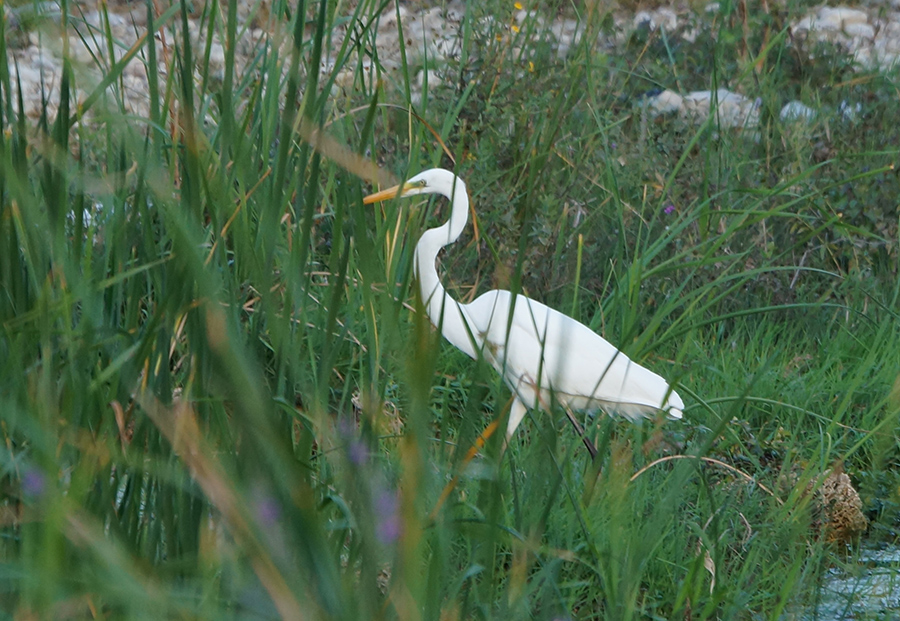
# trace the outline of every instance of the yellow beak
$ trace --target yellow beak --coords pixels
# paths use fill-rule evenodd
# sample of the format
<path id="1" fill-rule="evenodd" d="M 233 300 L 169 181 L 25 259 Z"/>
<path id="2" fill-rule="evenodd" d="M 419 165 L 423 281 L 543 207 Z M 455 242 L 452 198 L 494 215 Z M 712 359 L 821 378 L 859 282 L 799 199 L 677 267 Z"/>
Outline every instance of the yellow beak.
<path id="1" fill-rule="evenodd" d="M 363 198 L 363 204 L 371 204 L 391 199 L 403 194 L 414 186 L 407 184 L 402 185 L 404 186 L 397 185 L 367 196 Z"/>

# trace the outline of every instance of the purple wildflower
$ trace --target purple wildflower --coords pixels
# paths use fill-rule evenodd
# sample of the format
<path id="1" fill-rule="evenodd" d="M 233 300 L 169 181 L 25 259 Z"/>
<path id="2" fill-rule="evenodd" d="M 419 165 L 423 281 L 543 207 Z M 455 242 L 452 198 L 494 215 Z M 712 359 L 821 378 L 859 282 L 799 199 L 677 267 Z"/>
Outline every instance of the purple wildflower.
<path id="1" fill-rule="evenodd" d="M 44 495 L 46 488 L 46 481 L 43 473 L 36 468 L 30 467 L 24 473 L 22 477 L 22 490 L 26 498 L 31 499 L 37 499 Z"/>
<path id="2" fill-rule="evenodd" d="M 254 507 L 256 518 L 261 525 L 268 528 L 275 526 L 281 517 L 281 513 L 280 506 L 277 500 L 269 494 L 257 492 L 253 494 L 254 498 Z"/>
<path id="3" fill-rule="evenodd" d="M 348 445 L 348 456 L 352 464 L 356 466 L 362 466 L 368 461 L 369 453 L 364 443 L 356 439 L 352 439 Z"/>
<path id="4" fill-rule="evenodd" d="M 401 530 L 401 525 L 398 513 L 397 500 L 396 495 L 388 490 L 378 491 L 375 499 L 374 506 L 377 521 L 376 528 L 376 535 L 379 541 L 384 545 L 389 545 L 395 542 L 399 538 Z"/>
<path id="5" fill-rule="evenodd" d="M 338 431 L 340 435 L 344 437 L 348 437 L 355 434 L 355 426 L 348 417 L 341 416 L 338 421 Z"/>

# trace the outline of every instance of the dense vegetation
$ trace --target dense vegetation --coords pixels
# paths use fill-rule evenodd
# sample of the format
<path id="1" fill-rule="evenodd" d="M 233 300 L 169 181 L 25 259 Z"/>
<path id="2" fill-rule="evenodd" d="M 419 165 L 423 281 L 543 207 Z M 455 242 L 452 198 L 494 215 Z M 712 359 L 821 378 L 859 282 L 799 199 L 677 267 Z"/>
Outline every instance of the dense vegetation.
<path id="1" fill-rule="evenodd" d="M 813 489 L 829 468 L 844 468 L 859 489 L 869 526 L 863 542 L 896 542 L 900 501 L 897 438 L 900 392 L 896 154 L 900 132 L 894 74 L 857 75 L 836 49 L 798 50 L 785 34 L 787 16 L 761 13 L 748 31 L 735 4 L 725 2 L 694 43 L 642 29 L 605 54 L 587 44 L 612 26 L 608 12 L 577 14 L 589 36 L 559 59 L 534 18 L 511 30 L 512 5 L 468 6 L 460 54 L 436 67 L 443 82 L 426 86 L 415 116 L 406 112 L 418 72 L 431 61 L 411 54 L 399 72 L 378 71 L 371 3 L 272 6 L 269 25 L 294 45 L 260 44 L 251 69 L 236 73 L 230 45 L 221 82 L 208 75 L 210 49 L 192 49 L 187 22 L 195 18 L 229 42 L 239 36 L 236 0 L 175 6 L 153 19 L 170 33 L 171 71 L 150 80 L 150 118 L 125 116 L 116 90 L 125 64 L 159 57 L 160 41 L 147 36 L 137 57 L 109 66 L 106 96 L 75 102 L 72 70 L 63 75 L 60 98 L 34 128 L 13 96 L 7 43 L 0 44 L 0 155 L 0 607 L 14 618 L 770 618 L 815 613 L 818 586 L 830 566 L 851 562 L 860 538 L 845 541 L 823 531 Z M 452 168 L 468 182 L 478 220 L 441 260 L 445 283 L 462 300 L 493 287 L 519 290 L 583 321 L 645 365 L 676 382 L 688 405 L 684 421 L 586 421 L 601 454 L 593 465 L 561 412 L 527 418 L 505 454 L 494 436 L 473 460 L 466 457 L 484 428 L 507 409 L 511 395 L 493 371 L 440 342 L 417 299 L 409 260 L 418 234 L 446 214 L 441 201 L 363 206 L 374 162 L 398 178 L 435 165 Z M 690 90 L 720 86 L 751 91 L 764 101 L 757 133 L 647 117 L 641 98 L 654 87 Z M 858 121 L 793 127 L 777 118 L 786 97 L 811 91 L 832 107 L 849 98 L 867 102 Z M 325 74 L 313 70 L 328 52 L 336 62 Z"/>

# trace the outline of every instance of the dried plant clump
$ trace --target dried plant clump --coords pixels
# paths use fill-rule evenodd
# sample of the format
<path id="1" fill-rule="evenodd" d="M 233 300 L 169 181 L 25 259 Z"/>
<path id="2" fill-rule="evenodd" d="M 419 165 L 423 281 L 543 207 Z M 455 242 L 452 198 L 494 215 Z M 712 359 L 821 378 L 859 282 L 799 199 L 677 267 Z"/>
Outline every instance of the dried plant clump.
<path id="1" fill-rule="evenodd" d="M 862 502 L 848 475 L 838 468 L 826 470 L 824 480 L 816 492 L 816 502 L 814 528 L 830 542 L 847 543 L 862 534 L 868 526 L 868 521 L 862 511 Z"/>

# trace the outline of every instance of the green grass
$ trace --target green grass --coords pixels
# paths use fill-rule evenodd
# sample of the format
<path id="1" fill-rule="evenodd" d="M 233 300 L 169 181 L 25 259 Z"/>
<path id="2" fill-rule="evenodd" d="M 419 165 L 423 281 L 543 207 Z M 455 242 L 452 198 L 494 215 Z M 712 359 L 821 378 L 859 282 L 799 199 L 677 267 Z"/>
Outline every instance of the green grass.
<path id="1" fill-rule="evenodd" d="M 777 619 L 811 610 L 828 567 L 852 561 L 853 548 L 828 543 L 814 528 L 808 483 L 839 461 L 857 484 L 871 523 L 865 541 L 896 544 L 900 502 L 897 439 L 900 412 L 896 144 L 894 76 L 868 75 L 848 87 L 849 68 L 834 55 L 812 64 L 790 47 L 778 22 L 759 74 L 753 70 L 761 41 L 747 40 L 730 4 L 694 45 L 637 32 L 614 56 L 577 46 L 559 60 L 546 43 L 518 47 L 537 22 L 512 35 L 504 26 L 511 5 L 469 6 L 461 58 L 441 65 L 446 84 L 430 86 L 416 117 L 383 103 L 405 106 L 418 69 L 431 61 L 410 55 L 401 72 L 367 73 L 361 60 L 372 56 L 374 3 L 322 4 L 271 7 L 269 27 L 293 47 L 261 43 L 252 69 L 236 73 L 229 50 L 221 83 L 210 74 L 209 51 L 187 44 L 187 6 L 153 15 L 153 28 L 166 28 L 171 71 L 152 75 L 150 118 L 126 117 L 118 91 L 125 62 L 154 62 L 165 50 L 148 36 L 132 59 L 108 66 L 103 89 L 76 108 L 70 71 L 38 129 L 23 118 L 6 70 L 0 69 L 0 171 L 0 608 L 5 618 L 376 618 Z M 370 161 L 400 177 L 434 165 L 454 166 L 470 187 L 478 222 L 441 259 L 447 287 L 462 299 L 494 287 L 518 289 L 587 323 L 640 362 L 677 382 L 687 404 L 684 421 L 622 422 L 600 417 L 588 427 L 602 453 L 593 465 L 561 412 L 526 419 L 505 454 L 494 437 L 470 464 L 464 456 L 486 425 L 506 408 L 511 394 L 488 365 L 471 361 L 435 335 L 417 297 L 410 261 L 417 236 L 446 213 L 439 201 L 362 206 Z M 759 139 L 671 122 L 642 123 L 637 98 L 652 87 L 707 89 L 717 83 L 764 99 Z M 815 124 L 804 141 L 776 119 L 786 93 L 819 93 L 831 105 L 867 92 L 866 114 L 857 126 Z M 240 40 L 235 2 L 191 7 L 224 42 Z M 609 15 L 579 15 L 589 34 L 608 28 Z M 358 28 L 342 47 L 332 35 L 341 23 Z M 308 72 L 327 54 L 337 59 L 332 73 Z M 332 88 L 342 70 L 355 75 L 350 92 Z M 486 14 L 499 15 L 495 30 L 472 26 Z M 459 484 L 438 510 L 440 493 L 455 475 Z M 333 141 L 309 142 L 316 126 Z"/>

